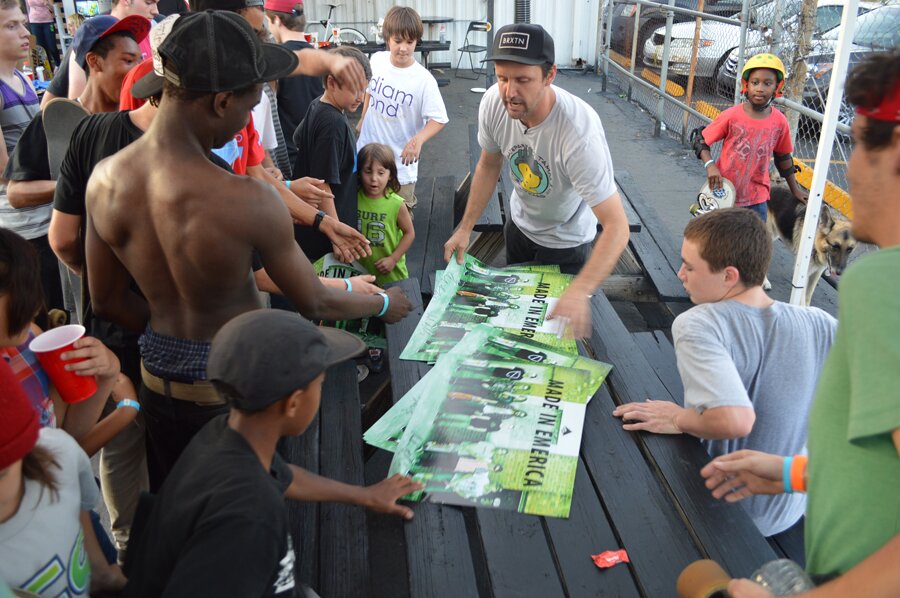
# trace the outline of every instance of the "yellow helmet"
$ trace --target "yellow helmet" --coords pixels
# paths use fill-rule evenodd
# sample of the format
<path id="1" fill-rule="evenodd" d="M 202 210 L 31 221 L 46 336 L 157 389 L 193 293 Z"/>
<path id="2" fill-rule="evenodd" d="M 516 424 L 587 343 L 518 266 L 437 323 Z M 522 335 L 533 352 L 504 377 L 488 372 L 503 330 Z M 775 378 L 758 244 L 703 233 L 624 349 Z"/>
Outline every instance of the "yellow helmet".
<path id="1" fill-rule="evenodd" d="M 786 70 L 781 59 L 774 55 L 769 53 L 755 54 L 745 62 L 742 72 L 742 93 L 746 93 L 747 89 L 747 82 L 749 78 L 749 74 L 752 70 L 760 68 L 767 68 L 775 71 L 777 75 L 778 81 L 776 88 L 776 96 L 780 96 L 786 74 Z"/>

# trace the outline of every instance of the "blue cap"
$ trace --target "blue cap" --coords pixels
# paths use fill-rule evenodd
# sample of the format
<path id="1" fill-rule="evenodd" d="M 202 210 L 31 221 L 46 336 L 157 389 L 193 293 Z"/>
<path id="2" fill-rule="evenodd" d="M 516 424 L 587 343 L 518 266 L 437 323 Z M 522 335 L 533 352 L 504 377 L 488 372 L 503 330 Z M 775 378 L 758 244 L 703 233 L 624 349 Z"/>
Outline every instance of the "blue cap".
<path id="1" fill-rule="evenodd" d="M 117 32 L 126 32 L 131 34 L 135 41 L 139 43 L 147 37 L 151 27 L 150 20 L 142 16 L 136 15 L 131 15 L 121 20 L 109 15 L 102 15 L 87 19 L 77 31 L 73 41 L 73 49 L 76 61 L 83 70 L 86 66 L 86 56 L 100 39 Z"/>

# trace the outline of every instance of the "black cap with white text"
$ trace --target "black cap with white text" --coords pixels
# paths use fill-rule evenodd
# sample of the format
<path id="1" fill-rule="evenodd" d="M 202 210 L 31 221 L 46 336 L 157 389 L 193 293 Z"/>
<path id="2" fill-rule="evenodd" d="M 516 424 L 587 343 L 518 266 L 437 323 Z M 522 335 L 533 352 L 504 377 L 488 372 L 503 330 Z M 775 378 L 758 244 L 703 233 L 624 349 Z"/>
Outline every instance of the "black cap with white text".
<path id="1" fill-rule="evenodd" d="M 490 54 L 485 61 L 506 61 L 529 65 L 551 64 L 555 63 L 555 53 L 553 39 L 541 25 L 517 23 L 502 27 L 496 32 Z"/>

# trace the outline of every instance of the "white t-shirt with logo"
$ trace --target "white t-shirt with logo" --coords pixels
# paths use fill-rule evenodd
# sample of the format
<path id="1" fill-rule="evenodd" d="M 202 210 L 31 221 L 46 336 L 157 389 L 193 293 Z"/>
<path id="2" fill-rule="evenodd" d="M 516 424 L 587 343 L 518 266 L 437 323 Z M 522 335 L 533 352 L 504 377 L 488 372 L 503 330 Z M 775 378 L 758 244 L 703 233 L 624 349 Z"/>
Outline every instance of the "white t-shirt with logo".
<path id="1" fill-rule="evenodd" d="M 46 448 L 52 453 L 60 467 L 51 470 L 58 483 L 58 497 L 54 498 L 49 490 L 33 480 L 25 480 L 25 491 L 18 512 L 0 526 L 0 576 L 14 588 L 26 590 L 41 596 L 75 596 L 88 595 L 90 588 L 90 566 L 85 547 L 80 518 L 81 511 L 88 510 L 96 506 L 99 496 L 88 458 L 79 445 L 65 431 L 42 427 L 37 445 Z"/>
<path id="2" fill-rule="evenodd" d="M 398 172 L 398 179 L 401 184 L 411 184 L 417 182 L 418 162 L 403 166 L 400 160 L 400 154 L 408 142 L 431 120 L 444 124 L 448 122 L 447 112 L 436 81 L 432 74 L 415 60 L 410 67 L 398 68 L 391 64 L 389 51 L 374 53 L 370 60 L 373 75 L 366 92 L 371 96 L 357 144 L 357 151 L 369 143 L 380 143 L 390 146 L 394 151 Z"/>
<path id="3" fill-rule="evenodd" d="M 489 153 L 502 153 L 515 188 L 510 203 L 512 220 L 527 237 L 539 245 L 550 248 L 569 248 L 593 241 L 596 236 L 597 221 L 591 209 L 616 193 L 612 161 L 599 115 L 587 103 L 566 91 L 552 85 L 556 100 L 547 118 L 537 126 L 527 129 L 521 122 L 508 117 L 496 84 L 485 93 L 480 105 L 478 140 L 482 148 Z"/>

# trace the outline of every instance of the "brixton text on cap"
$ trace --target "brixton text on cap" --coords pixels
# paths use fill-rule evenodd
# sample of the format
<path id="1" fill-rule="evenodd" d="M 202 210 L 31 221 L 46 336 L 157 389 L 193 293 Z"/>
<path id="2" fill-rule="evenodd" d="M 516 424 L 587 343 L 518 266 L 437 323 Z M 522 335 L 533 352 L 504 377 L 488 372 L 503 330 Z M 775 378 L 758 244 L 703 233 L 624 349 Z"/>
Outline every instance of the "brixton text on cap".
<path id="1" fill-rule="evenodd" d="M 73 41 L 73 49 L 77 64 L 85 69 L 87 55 L 93 48 L 98 41 L 113 33 L 122 32 L 130 33 L 134 40 L 139 43 L 147 37 L 151 27 L 149 19 L 138 15 L 130 15 L 121 20 L 109 15 L 101 15 L 86 20 L 78 30 Z"/>
<path id="2" fill-rule="evenodd" d="M 297 67 L 298 59 L 295 53 L 279 45 L 260 42 L 257 34 L 244 18 L 235 13 L 224 11 L 207 11 L 180 16 L 165 39 L 159 46 L 159 54 L 162 59 L 162 69 L 164 78 L 177 87 L 199 93 L 217 93 L 237 90 L 251 85 L 279 79 L 287 76 Z"/>
<path id="3" fill-rule="evenodd" d="M 496 32 L 490 54 L 485 61 L 505 61 L 531 65 L 536 65 L 555 62 L 555 53 L 553 39 L 541 25 L 518 23 L 504 26 Z"/>
<path id="4" fill-rule="evenodd" d="M 226 385 L 238 395 L 234 397 L 238 408 L 249 411 L 257 411 L 286 398 L 294 392 L 305 388 L 329 367 L 358 355 L 364 350 L 365 344 L 357 337 L 344 331 L 316 326 L 296 313 L 273 309 L 260 309 L 237 316 L 222 327 L 212 341 L 207 368 L 209 381 Z"/>

